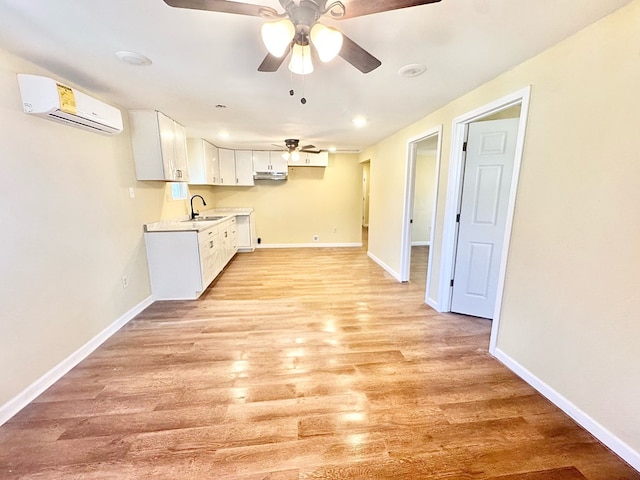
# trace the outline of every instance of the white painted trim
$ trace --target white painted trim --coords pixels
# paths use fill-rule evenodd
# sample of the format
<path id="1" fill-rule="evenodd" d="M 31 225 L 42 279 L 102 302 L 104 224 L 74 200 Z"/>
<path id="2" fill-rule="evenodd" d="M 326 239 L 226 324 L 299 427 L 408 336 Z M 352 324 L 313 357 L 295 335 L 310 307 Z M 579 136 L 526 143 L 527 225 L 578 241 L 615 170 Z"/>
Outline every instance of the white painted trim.
<path id="1" fill-rule="evenodd" d="M 524 147 L 531 92 L 531 85 L 523 90 L 520 103 L 521 107 L 516 144 L 512 177 L 513 179 L 509 197 L 506 216 L 505 233 L 501 257 L 499 274 L 497 284 L 497 292 L 494 310 L 490 340 L 489 351 L 493 352 L 497 345 L 498 334 L 500 322 L 507 266 L 515 209 L 516 196 L 522 161 L 524 153 Z"/>
<path id="2" fill-rule="evenodd" d="M 429 246 L 431 245 L 431 241 L 412 241 L 411 244 L 412 248 L 414 246 Z"/>
<path id="3" fill-rule="evenodd" d="M 261 244 L 257 245 L 257 249 L 268 249 L 291 248 L 344 248 L 363 247 L 363 242 L 349 243 L 322 243 L 314 242 L 312 243 L 281 244 Z"/>
<path id="4" fill-rule="evenodd" d="M 411 240 L 411 219 L 413 212 L 413 205 L 415 197 L 416 148 L 417 143 L 430 137 L 438 135 L 438 144 L 436 150 L 436 169 L 434 191 L 435 198 L 433 205 L 431 232 L 430 242 L 433 242 L 433 237 L 438 189 L 438 174 L 440 166 L 441 152 L 441 142 L 443 126 L 438 126 L 408 139 L 407 144 L 405 164 L 406 173 L 405 177 L 402 232 L 400 259 L 401 270 L 400 275 L 400 281 L 408 281 L 410 276 Z M 428 269 L 431 264 L 431 251 L 429 254 L 429 260 Z"/>
<path id="5" fill-rule="evenodd" d="M 530 99 L 531 85 L 453 119 L 452 128 L 451 150 L 444 219 L 442 251 L 438 295 L 437 303 L 440 307 L 439 311 L 446 312 L 450 311 L 452 289 L 450 285 L 454 267 L 456 235 L 457 231 L 456 217 L 461 197 L 463 165 L 463 144 L 465 140 L 468 124 L 482 118 L 520 103 L 521 110 L 509 201 L 507 212 L 505 234 L 497 287 L 496 303 L 492 326 L 491 345 L 495 345 L 499 322 L 499 316 L 504 290 L 504 280 L 514 214 L 518 180 L 523 153 L 524 140 L 526 132 L 526 123 Z"/>
<path id="6" fill-rule="evenodd" d="M 401 282 L 399 273 L 397 272 L 368 250 L 367 254 L 369 258 L 370 258 L 381 267 L 394 278 L 399 281 Z"/>
<path id="7" fill-rule="evenodd" d="M 438 304 L 435 300 L 428 296 L 428 292 L 427 290 L 427 295 L 425 299 L 425 303 L 432 308 L 438 312 L 442 311 L 441 310 Z"/>
<path id="8" fill-rule="evenodd" d="M 13 398 L 4 404 L 0 406 L 0 426 L 5 423 L 16 414 L 83 360 L 117 331 L 128 322 L 150 305 L 153 301 L 152 297 L 150 296 L 124 314 L 90 340 L 76 351 L 71 354 L 61 362 L 38 379 Z"/>
<path id="9" fill-rule="evenodd" d="M 640 471 L 640 453 L 627 444 L 579 408 L 569 400 L 539 378 L 499 348 L 495 348 L 493 354 L 496 358 L 564 412 L 603 443 L 635 469 Z"/>

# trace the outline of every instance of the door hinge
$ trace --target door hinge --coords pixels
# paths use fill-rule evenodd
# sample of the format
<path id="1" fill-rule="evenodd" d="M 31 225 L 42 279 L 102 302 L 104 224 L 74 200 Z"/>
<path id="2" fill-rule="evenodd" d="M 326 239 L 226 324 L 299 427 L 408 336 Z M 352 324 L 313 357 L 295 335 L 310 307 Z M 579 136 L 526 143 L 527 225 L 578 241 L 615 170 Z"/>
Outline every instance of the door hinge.
<path id="1" fill-rule="evenodd" d="M 450 282 L 450 287 L 453 287 L 454 285 L 454 279 L 451 279 Z"/>
<path id="2" fill-rule="evenodd" d="M 466 140 L 463 144 L 463 152 L 466 152 L 467 150 L 467 144 Z"/>
<path id="3" fill-rule="evenodd" d="M 460 214 L 457 214 L 456 217 L 456 223 L 460 223 Z"/>

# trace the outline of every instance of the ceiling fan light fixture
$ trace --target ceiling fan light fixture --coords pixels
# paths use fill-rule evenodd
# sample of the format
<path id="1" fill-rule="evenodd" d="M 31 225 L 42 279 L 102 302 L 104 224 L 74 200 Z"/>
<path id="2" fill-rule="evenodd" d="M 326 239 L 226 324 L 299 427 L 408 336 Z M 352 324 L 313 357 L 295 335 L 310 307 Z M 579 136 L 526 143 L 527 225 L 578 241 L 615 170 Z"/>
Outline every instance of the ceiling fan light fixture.
<path id="1" fill-rule="evenodd" d="M 294 161 L 299 161 L 300 159 L 300 155 L 297 151 L 293 151 L 291 154 L 291 159 Z"/>
<path id="2" fill-rule="evenodd" d="M 342 47 L 343 41 L 343 36 L 339 31 L 331 27 L 328 27 L 320 23 L 316 23 L 312 28 L 310 32 L 310 38 L 316 49 L 319 57 L 322 62 L 328 62 L 334 59 L 339 53 Z"/>
<path id="3" fill-rule="evenodd" d="M 288 67 L 291 72 L 300 75 L 304 75 L 312 73 L 314 69 L 311 58 L 311 49 L 309 44 L 305 45 L 302 45 L 295 43 L 292 49 L 291 59 Z"/>
<path id="4" fill-rule="evenodd" d="M 295 27 L 289 19 L 286 18 L 278 21 L 264 23 L 261 28 L 261 34 L 263 42 L 271 55 L 278 57 L 282 57 L 286 51 L 294 37 L 295 33 Z"/>

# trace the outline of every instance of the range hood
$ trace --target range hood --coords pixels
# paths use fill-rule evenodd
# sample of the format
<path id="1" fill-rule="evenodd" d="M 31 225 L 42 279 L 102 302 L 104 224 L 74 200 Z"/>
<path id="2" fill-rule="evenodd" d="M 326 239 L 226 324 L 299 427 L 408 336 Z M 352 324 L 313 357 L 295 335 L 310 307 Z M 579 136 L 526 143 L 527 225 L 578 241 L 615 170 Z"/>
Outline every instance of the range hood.
<path id="1" fill-rule="evenodd" d="M 261 180 L 282 181 L 287 181 L 287 172 L 265 171 L 267 172 L 254 172 L 253 176 L 254 180 Z"/>

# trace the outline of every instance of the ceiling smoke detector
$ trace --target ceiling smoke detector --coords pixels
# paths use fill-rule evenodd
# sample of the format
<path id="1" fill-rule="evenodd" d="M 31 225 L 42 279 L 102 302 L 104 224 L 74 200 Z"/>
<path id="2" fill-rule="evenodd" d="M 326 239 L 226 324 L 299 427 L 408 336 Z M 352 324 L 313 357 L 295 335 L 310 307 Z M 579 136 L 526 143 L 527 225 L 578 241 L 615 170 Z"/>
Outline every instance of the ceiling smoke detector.
<path id="1" fill-rule="evenodd" d="M 409 78 L 419 76 L 423 74 L 426 70 L 426 66 L 421 64 L 411 64 L 403 66 L 399 69 L 398 74 L 401 76 Z"/>

